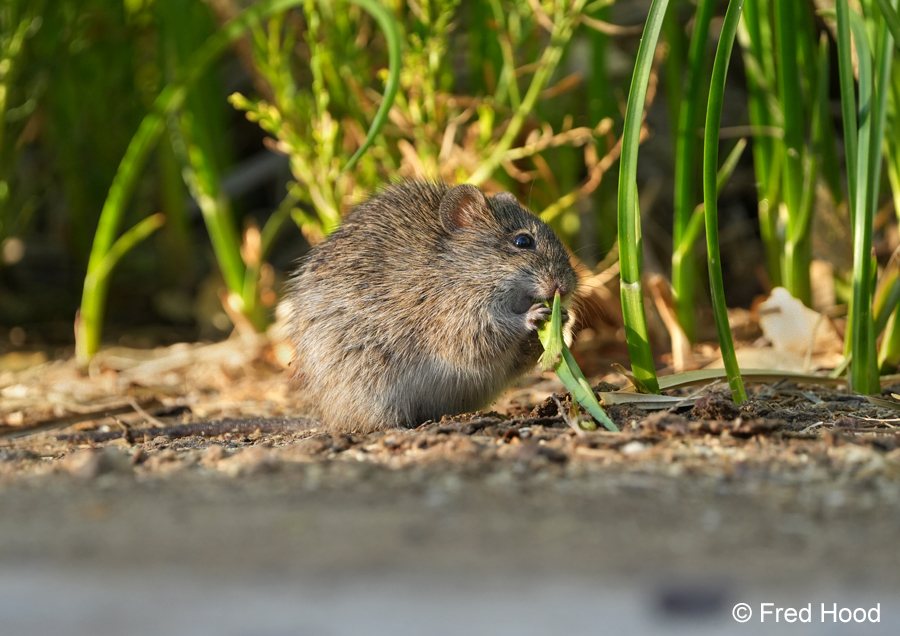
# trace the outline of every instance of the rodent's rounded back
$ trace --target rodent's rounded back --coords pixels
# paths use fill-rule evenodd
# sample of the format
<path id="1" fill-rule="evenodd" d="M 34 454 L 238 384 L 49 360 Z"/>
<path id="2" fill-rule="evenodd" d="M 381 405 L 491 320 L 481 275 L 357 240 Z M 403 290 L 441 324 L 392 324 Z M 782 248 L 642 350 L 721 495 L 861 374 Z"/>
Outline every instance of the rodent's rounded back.
<path id="1" fill-rule="evenodd" d="M 574 292 L 577 279 L 564 246 L 547 225 L 519 205 L 513 196 L 505 192 L 489 198 L 474 186 L 408 182 L 392 186 L 355 209 L 336 232 L 312 251 L 292 284 L 289 301 L 292 308 L 291 330 L 296 352 L 295 377 L 319 416 L 333 427 L 409 426 L 442 415 L 483 407 L 513 380 L 537 361 L 541 348 L 535 331 L 544 303 L 558 291 L 565 296 Z"/>

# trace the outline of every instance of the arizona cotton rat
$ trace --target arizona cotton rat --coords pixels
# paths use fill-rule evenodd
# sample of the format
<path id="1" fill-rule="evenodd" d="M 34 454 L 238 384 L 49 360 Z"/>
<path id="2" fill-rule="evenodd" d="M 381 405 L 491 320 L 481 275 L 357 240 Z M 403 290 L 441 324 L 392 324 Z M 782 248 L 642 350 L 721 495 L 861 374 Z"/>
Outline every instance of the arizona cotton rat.
<path id="1" fill-rule="evenodd" d="M 536 364 L 542 350 L 535 330 L 550 311 L 539 301 L 552 299 L 558 289 L 564 299 L 575 290 L 577 279 L 563 244 L 545 223 L 521 207 L 509 192 L 488 198 L 473 186 L 407 182 L 389 188 L 352 211 L 338 230 L 312 251 L 294 279 L 288 298 L 290 332 L 296 354 L 292 369 L 304 401 L 314 416 L 330 429 L 369 431 L 380 428 L 414 426 L 424 421 L 481 408 L 489 404 L 510 382 Z"/>

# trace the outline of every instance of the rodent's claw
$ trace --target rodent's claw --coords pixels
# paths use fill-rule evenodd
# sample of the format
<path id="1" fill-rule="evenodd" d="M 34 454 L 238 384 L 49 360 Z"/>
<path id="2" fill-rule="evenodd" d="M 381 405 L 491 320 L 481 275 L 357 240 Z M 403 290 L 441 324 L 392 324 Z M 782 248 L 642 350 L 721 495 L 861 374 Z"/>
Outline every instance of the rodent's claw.
<path id="1" fill-rule="evenodd" d="M 550 319 L 552 313 L 552 309 L 543 304 L 535 303 L 529 309 L 525 316 L 526 320 L 526 325 L 529 330 L 537 330 L 543 321 Z"/>
<path id="2" fill-rule="evenodd" d="M 529 330 L 537 330 L 542 322 L 551 318 L 552 314 L 552 308 L 543 303 L 534 303 L 526 314 L 526 323 Z M 564 326 L 569 320 L 569 315 L 566 308 L 561 307 L 561 322 Z"/>

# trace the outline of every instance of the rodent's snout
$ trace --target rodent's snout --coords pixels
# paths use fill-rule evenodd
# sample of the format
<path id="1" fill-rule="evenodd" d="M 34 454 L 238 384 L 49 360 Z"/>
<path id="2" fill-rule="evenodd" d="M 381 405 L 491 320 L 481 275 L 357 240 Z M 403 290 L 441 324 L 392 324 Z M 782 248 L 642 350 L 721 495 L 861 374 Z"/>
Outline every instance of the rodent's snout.
<path id="1" fill-rule="evenodd" d="M 534 300 L 541 301 L 552 301 L 557 291 L 563 300 L 570 296 L 574 290 L 574 286 L 565 281 L 555 280 L 549 280 L 539 285 L 539 297 Z"/>

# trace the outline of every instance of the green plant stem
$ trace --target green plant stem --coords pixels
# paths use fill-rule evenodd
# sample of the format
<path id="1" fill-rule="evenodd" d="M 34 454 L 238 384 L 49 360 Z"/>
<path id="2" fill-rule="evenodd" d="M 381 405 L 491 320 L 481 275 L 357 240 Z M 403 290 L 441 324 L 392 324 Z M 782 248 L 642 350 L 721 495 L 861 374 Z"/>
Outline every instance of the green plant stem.
<path id="1" fill-rule="evenodd" d="M 514 111 L 521 106 L 521 101 L 515 69 L 516 69 L 515 60 L 512 44 L 508 36 L 505 17 L 500 0 L 488 0 L 492 12 L 494 21 L 500 26 L 498 40 L 503 62 L 496 92 L 495 97 L 499 103 L 503 103 L 508 96 L 510 105 Z"/>
<path id="2" fill-rule="evenodd" d="M 900 328 L 898 328 L 897 320 L 898 308 L 895 307 L 886 324 L 885 335 L 881 343 L 878 360 L 879 368 L 882 373 L 890 373 L 895 372 L 900 364 Z"/>
<path id="3" fill-rule="evenodd" d="M 747 398 L 736 356 L 731 332 L 728 320 L 720 258 L 718 236 L 716 175 L 717 176 L 719 131 L 727 70 L 742 7 L 744 0 L 730 0 L 726 14 L 715 58 L 710 88 L 705 131 L 704 145 L 703 182 L 709 273 L 714 315 L 724 363 L 735 403 L 743 403 Z"/>
<path id="4" fill-rule="evenodd" d="M 157 213 L 142 220 L 119 237 L 109 250 L 98 269 L 100 277 L 108 276 L 125 254 L 163 225 L 166 221 L 165 214 Z"/>
<path id="5" fill-rule="evenodd" d="M 102 308 L 105 304 L 108 287 L 107 282 L 114 268 L 124 255 L 165 223 L 165 215 L 160 212 L 144 219 L 121 235 L 110 247 L 92 271 L 86 276 L 84 284 L 84 293 L 97 302 Z M 80 311 L 75 325 L 79 331 L 83 328 L 84 316 Z M 76 340 L 76 347 L 83 346 L 83 340 Z"/>
<path id="6" fill-rule="evenodd" d="M 897 11 L 895 6 L 893 7 L 889 4 L 889 0 L 875 0 L 879 8 L 884 19 L 885 24 L 892 35 L 896 45 L 900 48 L 900 15 Z"/>
<path id="7" fill-rule="evenodd" d="M 539 338 L 545 349 L 542 359 L 542 368 L 546 370 L 553 368 L 562 382 L 570 392 L 573 402 L 577 402 L 608 430 L 618 432 L 618 428 L 611 420 L 600 405 L 591 387 L 575 361 L 564 341 L 561 326 L 561 302 L 559 293 L 556 293 L 553 301 L 551 318 L 543 323 L 538 330 Z M 590 430 L 596 430 L 596 424 L 581 423 L 581 427 Z"/>
<path id="8" fill-rule="evenodd" d="M 389 10 L 376 0 L 347 0 L 351 2 L 357 4 L 370 14 L 376 20 L 385 36 L 388 47 L 389 63 L 389 73 L 384 95 L 365 139 L 360 147 L 348 161 L 341 172 L 350 170 L 355 166 L 359 159 L 373 144 L 379 132 L 388 118 L 390 109 L 399 90 L 401 66 L 402 42 L 399 26 Z"/>
<path id="9" fill-rule="evenodd" d="M 874 103 L 875 113 L 871 152 L 876 158 L 870 166 L 870 172 L 869 177 L 871 181 L 869 196 L 874 216 L 877 206 L 877 197 L 880 190 L 881 178 L 881 163 L 882 145 L 888 112 L 894 46 L 894 41 L 891 33 L 886 27 L 888 21 L 884 21 L 878 29 L 877 51 L 875 74 L 876 99 Z M 892 141 L 896 144 L 897 140 Z"/>
<path id="10" fill-rule="evenodd" d="M 748 89 L 748 112 L 751 125 L 758 130 L 783 126 L 781 110 L 775 94 L 775 56 L 770 53 L 774 48 L 769 20 L 770 8 L 769 0 L 756 0 L 745 7 L 738 34 L 742 46 Z M 783 251 L 778 229 L 778 213 L 784 145 L 782 140 L 766 135 L 754 135 L 752 151 L 758 188 L 758 214 L 761 237 L 763 242 L 770 282 L 773 287 L 782 285 L 782 261 Z"/>
<path id="11" fill-rule="evenodd" d="M 640 210 L 638 205 L 636 175 L 641 126 L 648 84 L 653 58 L 667 6 L 669 0 L 653 0 L 645 26 L 638 52 L 627 103 L 620 160 L 618 202 L 618 235 L 620 255 L 620 290 L 627 341 L 633 373 L 637 379 L 655 393 L 659 393 L 658 381 L 648 335 L 641 283 L 642 259 Z"/>
<path id="12" fill-rule="evenodd" d="M 783 281 L 789 292 L 808 306 L 811 302 L 811 296 L 809 250 L 801 249 L 806 240 L 802 206 L 804 180 L 803 159 L 804 155 L 803 136 L 803 102 L 798 68 L 796 7 L 794 2 L 776 1 L 775 21 L 778 50 L 778 93 L 784 117 L 784 136 L 785 156 L 783 168 L 783 198 L 788 212 L 787 233 L 785 241 Z"/>
<path id="13" fill-rule="evenodd" d="M 525 120 L 532 111 L 541 93 L 558 65 L 566 46 L 571 38 L 576 22 L 584 8 L 587 0 L 575 0 L 571 8 L 554 22 L 549 44 L 544 50 L 525 96 L 511 118 L 503 135 L 489 156 L 468 179 L 467 183 L 479 186 L 489 179 L 504 160 L 506 153 L 510 148 L 518 135 Z"/>
<path id="14" fill-rule="evenodd" d="M 839 165 L 831 112 L 830 85 L 830 51 L 828 35 L 824 31 L 820 36 L 817 66 L 817 85 L 813 108 L 813 151 L 811 155 L 820 163 L 822 175 L 832 195 L 833 200 L 837 206 L 846 200 L 842 186 L 842 178 Z M 807 183 L 808 189 L 811 196 L 809 205 L 813 205 L 816 179 L 810 178 Z"/>
<path id="15" fill-rule="evenodd" d="M 675 150 L 674 203 L 672 281 L 675 300 L 675 309 L 679 324 L 690 342 L 696 342 L 696 327 L 694 313 L 694 305 L 696 293 L 696 261 L 685 256 L 691 255 L 696 238 L 689 240 L 689 229 L 696 204 L 696 162 L 697 130 L 700 125 L 703 79 L 706 57 L 705 53 L 709 34 L 709 26 L 716 4 L 714 0 L 699 0 L 695 14 L 694 27 L 689 46 L 688 69 L 679 115 Z"/>
<path id="16" fill-rule="evenodd" d="M 705 212 L 705 205 L 701 202 L 695 208 L 682 241 L 677 246 L 673 255 L 673 263 L 683 261 L 691 252 L 704 226 Z M 716 182 L 717 196 L 719 195 L 733 173 L 742 154 L 747 144 L 746 139 L 741 138 L 726 158 L 717 175 Z"/>
<path id="17" fill-rule="evenodd" d="M 857 167 L 858 159 L 857 139 L 858 131 L 855 104 L 855 96 L 851 46 L 849 8 L 846 0 L 836 0 L 835 4 L 837 28 L 837 39 L 840 87 L 844 138 L 851 222 L 855 216 Z"/>
<path id="18" fill-rule="evenodd" d="M 875 98 L 871 56 L 865 26 L 861 17 L 854 12 L 849 17 L 857 48 L 859 85 L 859 132 L 855 211 L 853 222 L 854 259 L 853 268 L 853 290 L 848 328 L 850 333 L 850 352 L 853 357 L 850 368 L 850 385 L 853 390 L 865 394 L 876 393 L 879 388 L 872 309 L 873 260 L 871 255 L 874 218 L 874 172 L 880 165 L 880 140 L 872 139 L 878 124 L 877 102 Z"/>
<path id="19" fill-rule="evenodd" d="M 876 335 L 886 328 L 889 315 L 894 312 L 900 302 L 900 250 L 895 250 L 884 269 L 877 285 L 873 300 L 873 317 Z"/>

